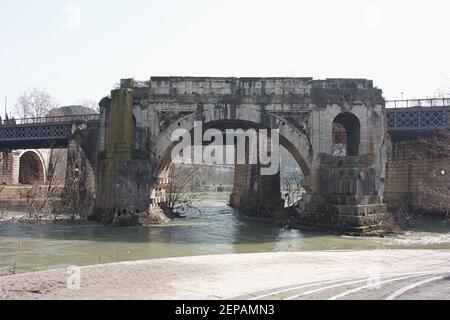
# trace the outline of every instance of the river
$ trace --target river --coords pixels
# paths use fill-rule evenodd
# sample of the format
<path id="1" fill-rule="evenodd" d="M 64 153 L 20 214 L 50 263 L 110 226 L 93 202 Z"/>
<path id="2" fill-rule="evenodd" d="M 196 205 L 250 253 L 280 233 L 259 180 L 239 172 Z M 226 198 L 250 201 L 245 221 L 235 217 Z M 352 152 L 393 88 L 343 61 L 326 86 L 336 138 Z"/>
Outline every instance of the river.
<path id="1" fill-rule="evenodd" d="M 43 223 L 36 224 L 24 223 L 0 222 L 0 271 L 5 271 L 15 264 L 18 272 L 40 271 L 73 265 L 88 265 L 132 260 L 201 255 L 261 252 L 319 250 L 351 250 L 401 248 L 422 249 L 450 249 L 450 227 L 437 220 L 416 223 L 415 227 L 411 228 L 403 235 L 395 237 L 373 238 L 338 236 L 326 233 L 281 229 L 272 225 L 269 221 L 242 216 L 226 205 L 229 196 L 224 193 L 211 193 L 204 196 L 197 206 L 199 210 L 191 210 L 185 219 L 177 219 L 165 225 L 157 226 L 118 228 L 101 226 L 93 223 L 86 223 L 73 225 L 65 224 Z"/>

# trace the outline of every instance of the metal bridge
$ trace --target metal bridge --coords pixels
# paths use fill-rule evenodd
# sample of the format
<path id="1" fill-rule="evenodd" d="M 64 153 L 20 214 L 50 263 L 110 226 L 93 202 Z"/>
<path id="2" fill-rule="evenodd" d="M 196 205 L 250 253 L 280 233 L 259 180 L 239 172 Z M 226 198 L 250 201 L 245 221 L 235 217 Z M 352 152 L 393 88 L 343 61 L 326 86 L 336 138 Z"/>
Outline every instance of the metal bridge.
<path id="1" fill-rule="evenodd" d="M 0 125 L 0 149 L 19 149 L 34 148 L 67 147 L 69 138 L 76 128 L 81 124 L 86 124 L 88 129 L 98 127 L 100 114 L 86 114 L 84 115 L 57 116 L 11 120 L 4 120 Z M 391 134 L 393 141 L 413 139 L 422 134 L 432 133 L 446 128 L 450 129 L 450 98 L 440 98 L 438 99 L 394 100 L 385 102 L 387 115 L 388 131 Z"/>
<path id="2" fill-rule="evenodd" d="M 394 141 L 414 139 L 421 135 L 434 133 L 440 130 L 446 129 L 450 129 L 450 98 L 436 98 L 434 99 L 397 100 L 385 102 L 386 106 L 388 130 Z"/>
<path id="3" fill-rule="evenodd" d="M 50 148 L 67 147 L 69 138 L 76 129 L 82 124 L 86 124 L 88 128 L 94 128 L 99 126 L 100 114 L 84 114 L 82 115 L 58 116 L 53 116 L 34 118 L 16 119 L 4 120 L 0 125 L 0 149 L 26 149 L 31 148 L 35 149 L 42 148 Z"/>

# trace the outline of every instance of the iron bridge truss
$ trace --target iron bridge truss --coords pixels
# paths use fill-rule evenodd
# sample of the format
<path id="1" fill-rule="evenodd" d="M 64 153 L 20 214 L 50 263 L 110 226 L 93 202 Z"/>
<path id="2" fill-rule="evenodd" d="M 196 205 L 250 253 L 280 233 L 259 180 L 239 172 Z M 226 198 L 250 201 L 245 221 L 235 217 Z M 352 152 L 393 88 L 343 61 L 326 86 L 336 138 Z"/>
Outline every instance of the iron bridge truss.
<path id="1" fill-rule="evenodd" d="M 73 124 L 79 124 L 86 123 L 88 129 L 99 127 L 99 114 L 88 114 L 86 115 L 60 116 L 52 117 L 31 118 L 12 120 L 4 120 L 0 125 L 0 149 L 44 148 L 53 147 L 67 147 L 69 139 L 72 133 L 72 128 Z"/>
<path id="2" fill-rule="evenodd" d="M 401 100 L 393 101 L 386 101 L 386 107 L 388 131 L 395 140 L 400 140 L 413 138 L 422 135 L 431 134 L 446 129 L 450 129 L 450 98 L 442 98 L 440 99 Z"/>

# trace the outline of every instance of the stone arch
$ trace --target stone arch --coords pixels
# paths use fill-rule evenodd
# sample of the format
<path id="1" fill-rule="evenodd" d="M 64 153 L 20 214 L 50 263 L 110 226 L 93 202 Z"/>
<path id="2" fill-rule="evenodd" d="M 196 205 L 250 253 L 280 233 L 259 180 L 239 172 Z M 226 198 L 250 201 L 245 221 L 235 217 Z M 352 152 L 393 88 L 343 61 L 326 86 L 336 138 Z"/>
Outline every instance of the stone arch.
<path id="1" fill-rule="evenodd" d="M 358 118 L 355 114 L 348 112 L 344 112 L 337 115 L 334 119 L 332 125 L 332 132 L 333 136 L 332 140 L 333 148 L 333 154 L 343 156 L 359 156 L 361 137 L 361 127 L 360 122 Z M 340 145 L 343 148 L 339 148 Z"/>
<path id="2" fill-rule="evenodd" d="M 192 132 L 194 125 L 194 121 L 203 121 L 204 129 L 210 127 L 217 128 L 247 128 L 280 129 L 280 144 L 290 152 L 299 165 L 304 175 L 305 188 L 309 192 L 314 189 L 311 185 L 313 173 L 309 163 L 312 161 L 312 147 L 308 138 L 296 128 L 289 123 L 289 121 L 279 116 L 266 111 L 259 110 L 255 107 L 247 106 L 224 108 L 218 110 L 213 105 L 210 109 L 205 106 L 203 110 L 181 118 L 177 120 L 166 129 L 158 135 L 156 145 L 156 163 L 155 178 L 164 180 L 170 170 L 171 165 L 171 161 L 170 157 L 172 148 L 176 144 L 171 141 L 171 134 L 175 129 L 182 128 Z"/>
<path id="3" fill-rule="evenodd" d="M 45 183 L 46 173 L 44 160 L 42 156 L 38 151 L 34 150 L 25 150 L 20 154 L 19 159 L 19 184 L 32 184 L 36 182 L 41 183 Z"/>

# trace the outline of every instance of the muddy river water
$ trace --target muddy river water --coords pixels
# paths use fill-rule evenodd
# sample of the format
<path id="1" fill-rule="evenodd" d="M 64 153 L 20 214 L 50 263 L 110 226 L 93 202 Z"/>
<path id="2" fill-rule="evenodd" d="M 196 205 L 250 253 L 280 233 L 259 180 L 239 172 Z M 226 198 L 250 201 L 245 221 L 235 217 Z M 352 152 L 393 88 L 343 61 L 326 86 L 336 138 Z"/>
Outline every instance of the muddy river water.
<path id="1" fill-rule="evenodd" d="M 18 272 L 37 271 L 75 265 L 87 265 L 122 261 L 200 255 L 260 252 L 317 250 L 351 250 L 401 248 L 422 249 L 450 249 L 450 225 L 437 220 L 419 222 L 406 230 L 405 234 L 398 237 L 370 238 L 338 236 L 329 233 L 309 232 L 276 228 L 268 221 L 242 216 L 226 205 L 229 196 L 224 193 L 206 194 L 197 206 L 198 210 L 188 211 L 186 219 L 177 219 L 165 225 L 158 226 L 117 228 L 88 223 L 72 225 L 68 224 L 41 223 L 37 224 L 25 223 L 0 222 L 0 271 L 5 271 L 15 264 Z"/>

